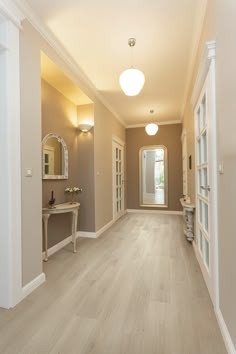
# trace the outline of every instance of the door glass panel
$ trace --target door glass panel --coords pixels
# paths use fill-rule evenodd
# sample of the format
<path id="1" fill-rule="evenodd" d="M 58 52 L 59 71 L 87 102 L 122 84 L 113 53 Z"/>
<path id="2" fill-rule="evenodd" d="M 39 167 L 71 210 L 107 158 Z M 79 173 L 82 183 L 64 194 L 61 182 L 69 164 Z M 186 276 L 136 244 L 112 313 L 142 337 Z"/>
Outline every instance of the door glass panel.
<path id="1" fill-rule="evenodd" d="M 209 254 L 209 244 L 208 240 L 204 238 L 204 259 L 207 266 L 209 269 L 209 257 L 210 259 Z"/>
<path id="2" fill-rule="evenodd" d="M 201 140 L 202 138 L 202 160 L 203 164 L 205 162 L 207 162 L 207 143 L 206 132 L 204 132 L 204 135 L 203 133 Z"/>
<path id="3" fill-rule="evenodd" d="M 202 185 L 206 187 L 207 187 L 208 183 L 208 179 L 207 168 L 203 168 L 202 173 Z M 207 198 L 208 196 L 208 191 L 206 190 L 202 190 L 202 195 Z"/>
<path id="4" fill-rule="evenodd" d="M 201 140 L 198 140 L 197 144 L 198 154 L 198 160 L 197 158 L 198 164 L 201 164 L 202 161 L 200 160 L 202 160 L 201 155 Z"/>
<path id="5" fill-rule="evenodd" d="M 204 210 L 204 227 L 207 232 L 208 232 L 208 206 L 207 204 L 203 202 L 204 203 L 202 203 L 204 207 L 203 206 Z"/>
<path id="6" fill-rule="evenodd" d="M 201 225 L 202 223 L 202 218 L 203 220 L 202 213 L 202 202 L 203 201 L 199 200 L 199 221 Z"/>

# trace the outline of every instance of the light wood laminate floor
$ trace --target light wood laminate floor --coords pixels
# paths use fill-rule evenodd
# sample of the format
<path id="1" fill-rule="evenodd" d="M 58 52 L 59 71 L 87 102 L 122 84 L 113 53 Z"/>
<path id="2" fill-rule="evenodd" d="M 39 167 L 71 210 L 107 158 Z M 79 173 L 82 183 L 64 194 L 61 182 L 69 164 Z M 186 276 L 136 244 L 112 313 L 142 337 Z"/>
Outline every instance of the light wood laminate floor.
<path id="1" fill-rule="evenodd" d="M 0 353 L 15 354 L 73 354 L 226 354 L 222 338 L 217 324 L 212 305 L 191 245 L 185 240 L 182 230 L 182 220 L 180 216 L 172 216 L 149 214 L 127 214 L 97 239 L 78 239 L 77 254 L 72 254 L 70 245 L 49 258 L 49 262 L 43 266 L 48 280 L 37 290 L 12 310 L 0 310 Z"/>

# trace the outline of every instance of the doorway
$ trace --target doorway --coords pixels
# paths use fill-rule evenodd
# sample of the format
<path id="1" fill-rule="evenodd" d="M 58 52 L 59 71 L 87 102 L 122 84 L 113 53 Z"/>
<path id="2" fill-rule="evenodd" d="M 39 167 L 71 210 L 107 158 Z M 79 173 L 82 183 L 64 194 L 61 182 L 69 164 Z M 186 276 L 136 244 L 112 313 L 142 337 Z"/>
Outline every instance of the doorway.
<path id="1" fill-rule="evenodd" d="M 195 252 L 205 281 L 214 306 L 217 306 L 218 302 L 218 245 L 217 222 L 217 170 L 216 147 L 216 121 L 215 98 L 215 63 L 213 59 L 209 64 L 208 70 L 206 70 L 206 78 L 194 109 L 195 129 L 195 168 L 196 174 L 195 178 L 196 184 L 196 235 L 194 243 Z"/>
<path id="2" fill-rule="evenodd" d="M 119 139 L 120 138 L 114 137 L 113 136 L 112 144 L 112 148 L 113 168 L 113 220 L 116 220 L 120 218 L 124 213 L 124 142 Z"/>

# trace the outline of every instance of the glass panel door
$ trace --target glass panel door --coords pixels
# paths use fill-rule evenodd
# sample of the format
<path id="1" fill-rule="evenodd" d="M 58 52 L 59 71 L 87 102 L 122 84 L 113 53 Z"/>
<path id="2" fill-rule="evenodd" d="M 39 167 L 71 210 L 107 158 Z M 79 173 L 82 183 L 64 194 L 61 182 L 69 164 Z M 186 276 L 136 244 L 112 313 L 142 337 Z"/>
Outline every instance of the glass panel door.
<path id="1" fill-rule="evenodd" d="M 123 215 L 124 209 L 124 188 L 123 190 L 124 182 L 124 172 L 123 151 L 123 146 L 119 144 L 115 141 L 113 141 L 113 195 L 113 218 L 116 219 Z"/>

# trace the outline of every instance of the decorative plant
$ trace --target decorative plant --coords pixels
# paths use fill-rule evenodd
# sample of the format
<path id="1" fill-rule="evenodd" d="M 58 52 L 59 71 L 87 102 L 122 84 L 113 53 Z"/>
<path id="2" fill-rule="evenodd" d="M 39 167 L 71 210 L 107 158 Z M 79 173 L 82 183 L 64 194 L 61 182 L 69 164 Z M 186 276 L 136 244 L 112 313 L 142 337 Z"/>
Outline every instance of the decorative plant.
<path id="1" fill-rule="evenodd" d="M 69 187 L 65 189 L 65 193 L 69 194 L 70 196 L 71 194 L 71 202 L 70 202 L 71 204 L 75 203 L 74 200 L 74 198 L 75 194 L 79 194 L 77 193 L 82 192 L 82 189 L 78 187 Z"/>

